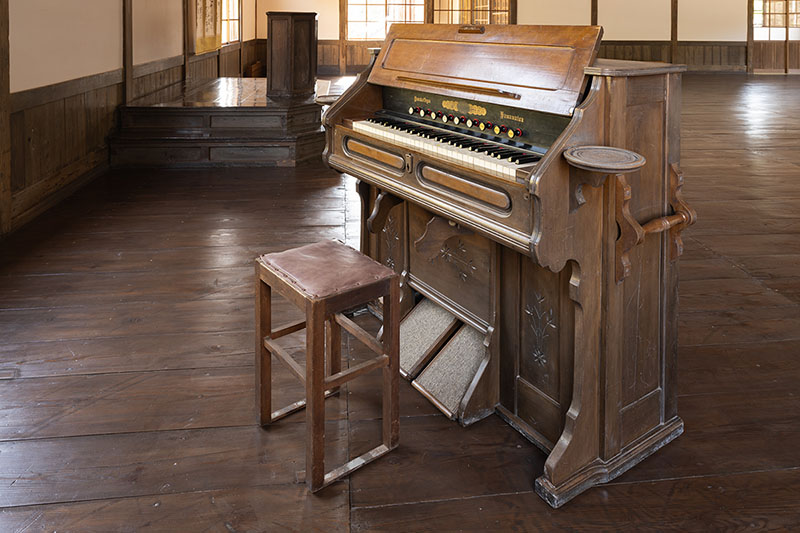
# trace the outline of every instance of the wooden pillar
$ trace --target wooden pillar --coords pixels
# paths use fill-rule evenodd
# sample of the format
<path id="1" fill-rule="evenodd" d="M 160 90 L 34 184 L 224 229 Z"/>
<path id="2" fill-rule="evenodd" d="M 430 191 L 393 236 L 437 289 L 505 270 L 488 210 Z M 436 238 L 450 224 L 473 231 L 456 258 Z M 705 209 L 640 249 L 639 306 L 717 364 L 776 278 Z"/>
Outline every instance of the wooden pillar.
<path id="1" fill-rule="evenodd" d="M 244 58 L 244 51 L 243 28 L 243 4 L 242 0 L 238 0 L 238 25 L 239 47 L 239 67 L 238 69 L 239 77 L 242 77 L 244 72 L 244 66 L 243 62 Z"/>
<path id="2" fill-rule="evenodd" d="M 347 19 L 348 15 L 347 8 L 347 0 L 340 0 L 339 9 L 339 71 L 340 75 L 345 75 L 347 67 Z"/>
<path id="3" fill-rule="evenodd" d="M 785 67 L 785 74 L 788 74 L 790 69 L 790 62 L 789 58 L 790 52 L 790 45 L 789 36 L 790 24 L 789 20 L 790 4 L 788 1 L 784 3 L 785 7 L 785 29 L 786 33 L 785 38 L 785 47 L 784 51 Z"/>
<path id="4" fill-rule="evenodd" d="M 599 0 L 591 0 L 591 25 L 597 25 L 598 23 L 598 6 Z"/>
<path id="5" fill-rule="evenodd" d="M 754 10 L 754 0 L 748 0 L 747 5 L 748 14 L 747 15 L 747 36 L 746 59 L 747 74 L 752 74 L 754 71 L 753 59 L 754 51 L 754 30 L 753 26 Z"/>
<path id="6" fill-rule="evenodd" d="M 132 0 L 123 0 L 123 58 L 124 80 L 124 101 L 126 104 L 131 102 L 134 96 L 133 91 L 133 40 L 132 29 L 133 25 Z"/>
<path id="7" fill-rule="evenodd" d="M 195 3 L 184 1 L 183 4 L 183 53 L 184 59 L 182 75 L 182 79 L 185 83 L 188 77 L 189 69 L 189 59 L 190 53 L 193 49 L 191 42 L 193 38 L 193 32 L 190 31 L 190 24 L 194 19 L 194 15 Z"/>
<path id="8" fill-rule="evenodd" d="M 672 0 L 671 5 L 671 36 L 670 59 L 670 63 L 676 63 L 678 60 L 678 0 Z"/>
<path id="9" fill-rule="evenodd" d="M 0 0 L 0 237 L 11 231 L 11 162 L 10 107 L 9 40 L 9 0 Z"/>

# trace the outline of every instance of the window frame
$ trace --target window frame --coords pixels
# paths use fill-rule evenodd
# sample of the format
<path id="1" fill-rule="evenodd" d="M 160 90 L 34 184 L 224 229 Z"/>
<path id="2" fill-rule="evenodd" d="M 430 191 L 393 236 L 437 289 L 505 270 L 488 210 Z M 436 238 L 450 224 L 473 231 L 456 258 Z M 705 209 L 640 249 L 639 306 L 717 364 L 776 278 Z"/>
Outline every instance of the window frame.
<path id="1" fill-rule="evenodd" d="M 384 27 L 384 36 L 379 38 L 370 37 L 358 38 L 351 38 L 349 29 L 351 24 L 364 24 L 369 25 L 371 21 L 369 19 L 370 6 L 380 7 L 382 4 L 373 4 L 369 2 L 372 0 L 357 0 L 359 3 L 358 8 L 363 4 L 366 20 L 350 20 L 350 2 L 354 0 L 342 0 L 344 5 L 345 18 L 344 31 L 347 33 L 346 40 L 354 42 L 370 42 L 384 39 L 389 27 L 393 23 L 425 23 L 426 19 L 426 5 L 428 0 L 418 3 L 418 0 L 383 0 L 383 10 L 385 14 Z M 388 21 L 391 6 L 405 8 L 406 21 Z M 422 13 L 422 20 L 418 22 L 413 21 L 409 22 L 407 17 L 416 6 Z"/>
<path id="2" fill-rule="evenodd" d="M 343 42 L 360 43 L 381 42 L 386 38 L 374 39 L 351 39 L 348 34 L 349 18 L 348 7 L 349 3 L 348 0 L 340 0 L 339 6 L 340 8 L 340 31 L 339 39 Z M 424 23 L 434 23 L 435 14 L 434 3 L 435 0 L 424 0 L 424 6 L 425 18 Z M 517 8 L 518 0 L 508 0 L 509 5 L 508 9 L 509 19 L 508 25 L 517 24 Z M 472 5 L 477 0 L 469 0 Z M 474 10 L 471 19 L 474 20 Z M 491 19 L 491 9 L 490 11 L 490 21 Z M 488 0 L 490 5 L 492 1 Z"/>
<path id="3" fill-rule="evenodd" d="M 220 19 L 221 29 L 221 46 L 223 47 L 242 43 L 242 0 L 220 0 L 222 15 Z M 226 26 L 230 31 L 230 23 L 235 22 L 237 37 L 235 40 L 224 41 L 224 35 Z M 235 5 L 237 12 L 237 18 L 227 18 L 227 14 L 225 9 L 226 5 Z"/>
<path id="4" fill-rule="evenodd" d="M 492 24 L 493 14 L 508 13 L 508 21 L 505 25 L 516 24 L 517 8 L 517 0 L 507 0 L 508 4 L 508 9 L 493 10 L 492 5 L 494 0 L 459 0 L 462 2 L 468 2 L 470 7 L 463 9 L 455 9 L 451 8 L 437 9 L 435 4 L 436 0 L 426 0 L 426 3 L 431 3 L 430 14 L 430 23 L 436 23 L 437 13 L 469 12 L 470 21 L 448 22 L 444 23 L 480 25 Z M 476 21 L 476 14 L 480 12 L 486 13 L 488 18 L 489 22 L 482 22 Z M 486 8 L 475 5 L 479 3 L 486 4 Z"/>
<path id="5" fill-rule="evenodd" d="M 761 10 L 757 11 L 756 5 L 753 1 L 752 28 L 754 34 L 760 30 L 766 30 L 767 34 L 767 39 L 754 37 L 754 40 L 763 41 L 773 41 L 778 42 L 788 40 L 797 40 L 790 37 L 791 31 L 800 29 L 800 1 L 794 0 L 763 0 L 761 4 Z M 783 5 L 783 11 L 773 11 L 771 7 L 781 2 Z M 774 24 L 775 19 L 782 20 L 781 24 Z M 774 35 L 773 37 L 773 30 L 783 30 Z M 757 23 L 759 16 L 761 19 L 761 24 Z"/>

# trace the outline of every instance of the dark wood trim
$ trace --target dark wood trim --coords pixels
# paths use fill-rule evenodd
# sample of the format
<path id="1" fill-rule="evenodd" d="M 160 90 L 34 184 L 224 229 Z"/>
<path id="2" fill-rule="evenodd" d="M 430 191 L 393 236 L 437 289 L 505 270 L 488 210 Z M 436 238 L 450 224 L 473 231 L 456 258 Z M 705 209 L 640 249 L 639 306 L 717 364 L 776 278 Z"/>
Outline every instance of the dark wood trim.
<path id="1" fill-rule="evenodd" d="M 232 42 L 224 45 L 219 49 L 220 53 L 230 53 L 234 51 L 240 50 L 242 45 L 241 40 L 236 42 Z"/>
<path id="2" fill-rule="evenodd" d="M 746 41 L 678 41 L 677 46 L 699 46 L 703 45 L 724 46 L 742 46 L 746 45 Z M 605 40 L 601 41 L 603 45 L 649 45 L 656 46 L 671 45 L 671 41 L 652 41 L 616 40 Z"/>
<path id="3" fill-rule="evenodd" d="M 184 56 L 181 55 L 171 57 L 157 60 L 133 66 L 133 77 L 134 79 L 184 65 Z"/>
<path id="4" fill-rule="evenodd" d="M 601 45 L 641 45 L 658 46 L 669 45 L 672 41 L 660 40 L 651 41 L 639 40 L 611 40 L 603 39 Z"/>
<path id="5" fill-rule="evenodd" d="M 785 2 L 786 9 L 785 22 L 785 30 L 784 61 L 784 73 L 789 75 L 790 71 L 790 15 L 789 17 L 790 9 L 790 2 Z"/>
<path id="6" fill-rule="evenodd" d="M 22 110 L 80 94 L 96 89 L 107 87 L 124 82 L 123 68 L 111 71 L 87 76 L 50 85 L 17 92 L 10 95 L 11 114 Z"/>
<path id="7" fill-rule="evenodd" d="M 10 98 L 9 49 L 9 0 L 0 0 L 0 237 L 10 232 L 11 228 L 11 160 L 10 111 L 11 107 Z"/>
<path id="8" fill-rule="evenodd" d="M 715 46 L 745 46 L 747 42 L 743 41 L 678 41 L 678 46 L 706 46 L 710 45 Z"/>
<path id="9" fill-rule="evenodd" d="M 671 0 L 671 37 L 670 58 L 670 62 L 675 63 L 677 59 L 678 55 L 678 11 L 679 7 L 678 4 L 679 0 Z"/>
<path id="10" fill-rule="evenodd" d="M 185 81 L 188 75 L 188 63 L 190 47 L 190 32 L 189 28 L 190 12 L 194 10 L 195 6 L 194 2 L 183 1 L 183 59 L 182 79 Z"/>
<path id="11" fill-rule="evenodd" d="M 348 14 L 347 7 L 347 0 L 339 0 L 339 75 L 345 75 L 347 70 L 347 18 Z"/>
<path id="12" fill-rule="evenodd" d="M 598 23 L 598 6 L 599 0 L 591 0 L 591 16 L 590 14 L 591 20 L 591 25 L 597 25 Z"/>
<path id="13" fill-rule="evenodd" d="M 751 74 L 754 72 L 753 60 L 754 50 L 754 31 L 753 27 L 754 9 L 754 0 L 748 0 L 747 5 L 748 12 L 747 17 L 747 61 L 746 59 L 747 72 Z"/>
<path id="14" fill-rule="evenodd" d="M 509 5 L 509 24 L 517 24 L 517 14 L 518 16 L 517 0 L 510 0 Z"/>
<path id="15" fill-rule="evenodd" d="M 123 61 L 124 83 L 124 102 L 129 103 L 133 98 L 133 80 L 134 76 L 133 69 L 133 23 L 132 0 L 123 0 Z"/>
<path id="16" fill-rule="evenodd" d="M 238 32 L 239 40 L 238 42 L 239 46 L 238 73 L 241 78 L 244 66 L 243 61 L 243 48 L 242 43 L 244 42 L 243 35 L 243 0 L 238 0 Z"/>
<path id="17" fill-rule="evenodd" d="M 197 55 L 191 55 L 189 59 L 189 64 L 194 63 L 199 61 L 203 61 L 209 59 L 213 57 L 219 57 L 219 50 L 212 51 Z"/>
<path id="18" fill-rule="evenodd" d="M 195 55 L 196 49 L 196 5 L 195 1 L 185 1 L 186 7 L 185 11 L 186 15 L 185 26 L 186 43 L 185 50 L 187 58 Z M 184 64 L 188 65 L 188 61 Z"/>

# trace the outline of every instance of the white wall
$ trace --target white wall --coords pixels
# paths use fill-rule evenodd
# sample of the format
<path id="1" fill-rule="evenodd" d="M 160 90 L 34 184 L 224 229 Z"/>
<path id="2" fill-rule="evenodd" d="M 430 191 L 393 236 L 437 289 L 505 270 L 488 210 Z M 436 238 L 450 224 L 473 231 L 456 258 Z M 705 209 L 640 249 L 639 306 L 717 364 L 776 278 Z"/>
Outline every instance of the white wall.
<path id="1" fill-rule="evenodd" d="M 256 38 L 256 0 L 243 0 L 242 5 L 242 11 L 241 15 L 242 19 L 242 41 L 248 41 Z"/>
<path id="2" fill-rule="evenodd" d="M 598 0 L 598 23 L 604 27 L 604 40 L 671 40 L 671 0 Z M 691 41 L 745 41 L 747 32 L 747 0 L 679 0 L 679 39 Z M 266 11 L 316 11 L 319 15 L 319 39 L 339 39 L 339 0 L 245 0 L 244 12 L 246 17 L 253 11 L 251 2 L 258 2 L 258 38 L 267 38 Z M 567 24 L 586 25 L 591 23 L 591 0 L 518 0 L 518 23 L 523 24 Z M 249 38 L 245 29 L 245 41 Z"/>
<path id="3" fill-rule="evenodd" d="M 267 38 L 267 22 L 265 12 L 273 11 L 318 12 L 318 39 L 323 40 L 337 40 L 339 36 L 339 0 L 258 0 L 258 38 Z"/>
<path id="4" fill-rule="evenodd" d="M 685 41 L 747 41 L 747 0 L 680 0 L 678 6 L 678 39 Z"/>
<path id="5" fill-rule="evenodd" d="M 132 23 L 133 35 L 133 61 L 134 65 L 176 56 L 183 54 L 183 9 L 182 0 L 134 0 L 132 5 L 133 11 Z"/>
<path id="6" fill-rule="evenodd" d="M 9 0 L 10 79 L 11 93 L 123 68 L 123 14 L 121 1 L 100 0 Z"/>
<path id="7" fill-rule="evenodd" d="M 519 0 L 517 18 L 519 24 L 571 25 L 589 25 L 591 21 L 591 0 L 560 0 L 556 2 L 549 0 Z"/>
<path id="8" fill-rule="evenodd" d="M 604 27 L 604 40 L 623 40 L 662 41 L 671 39 L 671 0 L 598 0 L 598 23 Z M 706 0 L 689 0 L 697 2 Z"/>

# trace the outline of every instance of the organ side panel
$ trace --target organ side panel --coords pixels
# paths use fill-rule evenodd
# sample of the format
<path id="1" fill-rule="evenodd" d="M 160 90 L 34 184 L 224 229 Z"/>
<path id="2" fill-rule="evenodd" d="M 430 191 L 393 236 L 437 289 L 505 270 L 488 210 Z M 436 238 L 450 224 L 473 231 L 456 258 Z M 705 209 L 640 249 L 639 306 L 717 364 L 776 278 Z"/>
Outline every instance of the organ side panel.
<path id="1" fill-rule="evenodd" d="M 665 326 L 667 318 L 664 307 L 665 270 L 664 243 L 668 233 L 650 234 L 630 252 L 631 274 L 619 285 L 612 277 L 606 279 L 608 294 L 606 320 L 606 359 L 608 363 L 607 422 L 612 430 L 606 432 L 606 457 L 610 456 L 630 445 L 662 424 L 665 397 L 662 378 L 668 357 L 674 357 L 665 351 Z M 612 77 L 609 87 L 612 104 L 609 120 L 608 145 L 627 148 L 644 156 L 648 162 L 640 171 L 625 177 L 632 190 L 630 210 L 633 217 L 642 225 L 651 220 L 669 214 L 666 151 L 668 75 Z M 616 229 L 609 224 L 608 233 L 610 239 Z"/>

